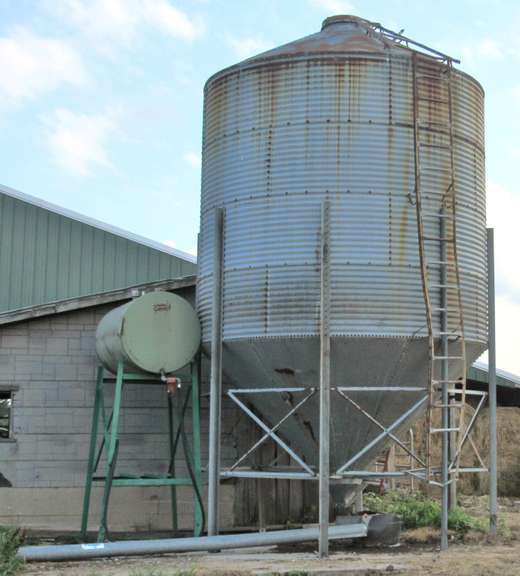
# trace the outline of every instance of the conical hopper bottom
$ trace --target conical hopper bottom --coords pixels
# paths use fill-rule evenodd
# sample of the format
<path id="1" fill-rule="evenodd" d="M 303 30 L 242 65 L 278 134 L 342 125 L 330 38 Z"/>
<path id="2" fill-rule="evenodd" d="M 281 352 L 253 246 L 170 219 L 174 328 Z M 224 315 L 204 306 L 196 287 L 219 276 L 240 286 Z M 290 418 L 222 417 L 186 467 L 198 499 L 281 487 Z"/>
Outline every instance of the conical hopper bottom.
<path id="1" fill-rule="evenodd" d="M 386 391 L 377 389 L 382 387 L 405 388 L 428 388 L 428 348 L 426 339 L 333 337 L 331 341 L 331 387 L 360 387 L 366 390 L 345 392 L 385 428 L 390 426 L 426 395 L 426 391 Z M 281 392 L 283 388 L 319 388 L 319 355 L 320 341 L 318 337 L 297 338 L 257 338 L 248 340 L 226 341 L 224 345 L 224 369 L 226 378 L 234 388 L 251 389 L 279 388 L 281 393 L 249 393 L 243 397 L 268 424 L 276 425 L 303 396 L 304 392 L 289 393 Z M 332 474 L 362 450 L 383 431 L 380 427 L 341 396 L 337 390 L 331 390 L 331 435 L 330 458 Z M 317 393 L 281 426 L 277 433 L 310 466 L 317 470 L 319 449 L 319 396 Z M 348 470 L 365 469 L 389 444 L 385 441 L 376 445 L 350 466 Z M 466 342 L 468 362 L 473 362 L 482 352 L 484 347 L 481 343 Z M 419 411 L 404 420 L 395 430 L 396 434 L 407 430 L 426 408 L 425 402 Z"/>

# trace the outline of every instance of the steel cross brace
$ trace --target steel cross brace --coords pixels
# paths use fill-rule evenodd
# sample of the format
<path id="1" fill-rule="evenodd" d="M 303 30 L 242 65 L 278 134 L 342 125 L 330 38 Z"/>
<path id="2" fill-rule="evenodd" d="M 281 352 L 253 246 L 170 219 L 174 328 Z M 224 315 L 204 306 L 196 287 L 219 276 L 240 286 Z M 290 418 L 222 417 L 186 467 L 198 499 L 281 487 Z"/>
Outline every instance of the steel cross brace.
<path id="1" fill-rule="evenodd" d="M 221 472 L 221 477 L 247 477 L 251 478 L 256 477 L 267 477 L 271 478 L 278 477 L 277 474 L 281 474 L 285 477 L 293 477 L 301 479 L 315 479 L 316 475 L 313 469 L 293 450 L 276 434 L 276 431 L 304 404 L 316 393 L 316 388 L 294 387 L 289 388 L 232 389 L 228 390 L 227 394 L 238 407 L 264 431 L 264 435 L 252 446 L 227 470 Z M 241 400 L 236 396 L 239 394 L 251 394 L 284 393 L 307 392 L 307 394 L 288 411 L 274 426 L 270 427 L 259 417 Z M 271 472 L 249 471 L 245 472 L 236 470 L 240 463 L 242 462 L 269 438 L 270 438 L 288 454 L 291 458 L 297 462 L 304 472 Z"/>
<path id="2" fill-rule="evenodd" d="M 335 476 L 368 478 L 399 477 L 412 476 L 425 482 L 425 465 L 423 460 L 407 447 L 393 434 L 393 430 L 399 426 L 403 421 L 417 411 L 428 397 L 423 397 L 406 412 L 387 428 L 345 393 L 345 391 L 366 392 L 376 391 L 413 392 L 424 391 L 424 388 L 405 387 L 336 387 L 335 390 L 346 400 L 381 429 L 382 433 L 367 445 L 336 471 Z M 388 437 L 402 448 L 423 467 L 399 472 L 377 472 L 358 470 L 346 470 L 368 451 L 374 447 L 387 437 Z M 469 441 L 479 461 L 480 467 L 465 467 L 459 468 L 459 473 L 466 473 L 487 472 L 487 468 L 470 436 L 476 420 L 487 397 L 487 392 L 468 390 L 464 394 L 471 396 L 480 396 L 481 398 L 460 442 L 456 453 L 449 466 L 450 473 L 460 452 L 467 441 Z M 430 483 L 442 487 L 443 483 L 431 480 Z M 452 391 L 455 395 L 458 391 Z M 450 479 L 448 484 L 454 480 Z"/>
<path id="3" fill-rule="evenodd" d="M 466 390 L 465 395 L 479 396 L 481 397 L 476 409 L 469 422 L 452 460 L 449 464 L 449 471 L 451 472 L 466 442 L 469 441 L 472 448 L 479 461 L 481 468 L 477 471 L 487 471 L 487 467 L 485 465 L 475 444 L 470 436 L 477 418 L 488 396 L 487 392 L 474 390 Z M 461 391 L 454 391 L 453 394 L 462 393 Z M 463 467 L 459 472 L 466 470 Z"/>
<path id="4" fill-rule="evenodd" d="M 356 387 L 336 387 L 336 391 L 362 414 L 379 427 L 382 431 L 379 435 L 366 445 L 345 463 L 337 469 L 335 474 L 339 476 L 344 475 L 349 467 L 360 459 L 364 455 L 388 437 L 402 447 L 415 460 L 423 466 L 425 465 L 421 458 L 420 458 L 405 446 L 392 432 L 416 412 L 417 412 L 428 399 L 428 395 L 424 395 L 409 409 L 395 420 L 390 426 L 386 427 L 366 411 L 357 403 L 348 396 L 344 391 L 360 391 L 367 392 L 384 390 L 389 392 L 393 391 L 405 392 L 403 391 L 413 392 L 424 391 L 424 388 L 410 387 L 382 387 L 372 388 L 368 387 L 364 388 Z"/>

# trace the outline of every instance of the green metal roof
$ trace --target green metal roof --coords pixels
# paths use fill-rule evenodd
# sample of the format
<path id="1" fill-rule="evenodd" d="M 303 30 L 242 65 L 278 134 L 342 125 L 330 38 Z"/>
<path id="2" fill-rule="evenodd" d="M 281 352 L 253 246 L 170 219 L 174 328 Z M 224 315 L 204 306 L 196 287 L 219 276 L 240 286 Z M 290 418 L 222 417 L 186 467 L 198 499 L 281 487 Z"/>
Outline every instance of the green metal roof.
<path id="1" fill-rule="evenodd" d="M 196 259 L 191 255 L 59 207 L 4 186 L 0 186 L 0 313 L 82 296 L 128 287 L 134 285 L 196 274 Z"/>
<path id="2" fill-rule="evenodd" d="M 503 370 L 497 369 L 496 372 L 496 376 L 497 386 L 516 389 L 520 388 L 520 377 Z M 479 362 L 472 365 L 469 370 L 467 376 L 468 380 L 472 380 L 482 384 L 488 384 L 488 366 Z"/>

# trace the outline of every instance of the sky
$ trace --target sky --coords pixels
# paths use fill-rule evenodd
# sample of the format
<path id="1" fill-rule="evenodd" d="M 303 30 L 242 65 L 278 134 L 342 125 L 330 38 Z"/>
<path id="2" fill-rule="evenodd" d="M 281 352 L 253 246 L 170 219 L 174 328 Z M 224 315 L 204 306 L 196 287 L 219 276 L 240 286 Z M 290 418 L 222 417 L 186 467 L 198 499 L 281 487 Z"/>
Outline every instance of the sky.
<path id="1" fill-rule="evenodd" d="M 200 169 L 203 87 L 207 78 L 220 69 L 262 51 L 318 31 L 324 18 L 336 14 L 354 14 L 380 23 L 461 60 L 460 68 L 476 77 L 486 90 L 486 144 L 488 224 L 496 228 L 497 321 L 497 356 L 499 368 L 520 374 L 520 351 L 517 332 L 520 321 L 520 185 L 516 167 L 520 164 L 520 10 L 519 0 L 143 0 L 0 0 L 0 183 L 194 254 L 199 223 Z"/>

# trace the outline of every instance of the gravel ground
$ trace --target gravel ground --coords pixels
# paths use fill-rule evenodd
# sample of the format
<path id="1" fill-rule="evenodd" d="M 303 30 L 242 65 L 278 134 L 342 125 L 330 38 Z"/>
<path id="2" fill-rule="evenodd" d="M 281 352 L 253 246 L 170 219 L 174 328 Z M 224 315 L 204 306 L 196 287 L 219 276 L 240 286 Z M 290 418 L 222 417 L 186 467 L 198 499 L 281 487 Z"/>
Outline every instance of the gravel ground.
<path id="1" fill-rule="evenodd" d="M 435 530 L 423 529 L 404 532 L 400 547 L 382 549 L 356 548 L 334 549 L 329 559 L 319 560 L 312 545 L 300 546 L 289 551 L 275 548 L 255 549 L 213 554 L 200 553 L 112 559 L 70 563 L 42 563 L 26 565 L 22 571 L 23 576 L 180 576 L 211 575 L 260 576 L 289 575 L 293 576 L 318 575 L 330 576 L 355 574 L 360 575 L 393 574 L 436 576 L 520 576 L 520 501 L 500 499 L 500 518 L 501 534 L 496 543 L 490 543 L 484 533 L 470 533 L 461 541 L 453 538 L 448 551 L 442 554 L 437 550 L 438 534 Z M 476 515 L 485 515 L 485 498 L 469 498 L 464 505 Z"/>

